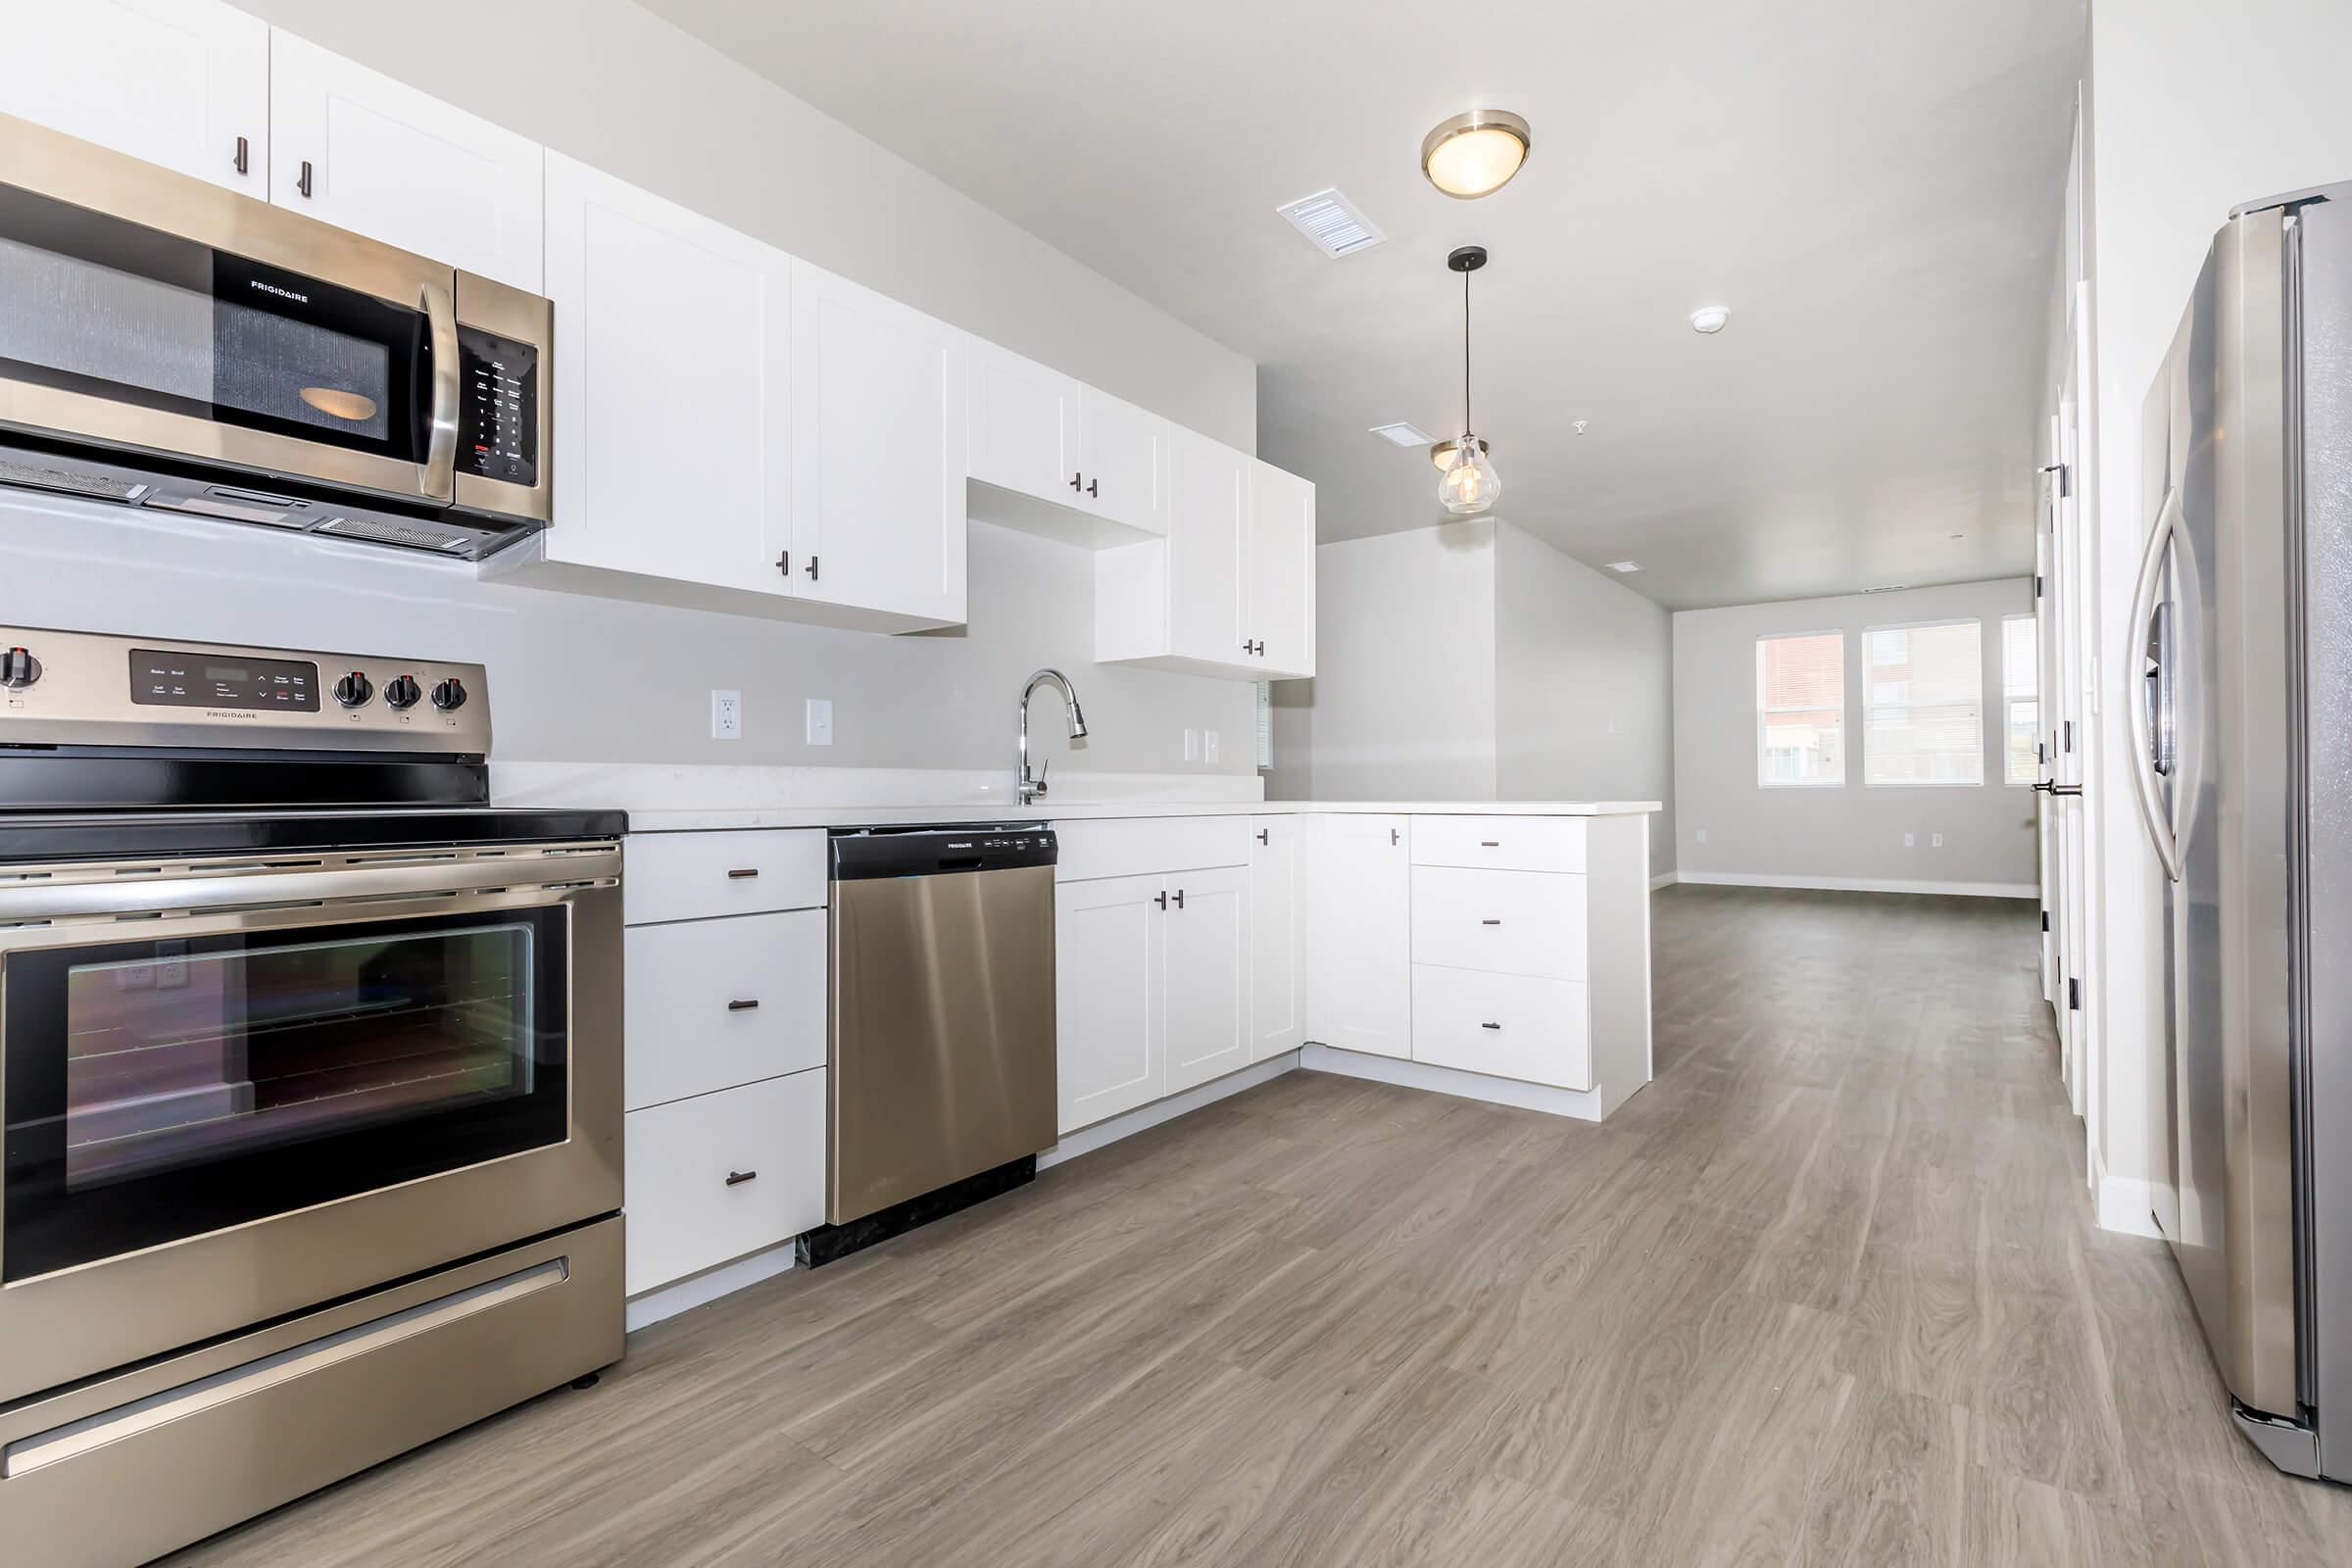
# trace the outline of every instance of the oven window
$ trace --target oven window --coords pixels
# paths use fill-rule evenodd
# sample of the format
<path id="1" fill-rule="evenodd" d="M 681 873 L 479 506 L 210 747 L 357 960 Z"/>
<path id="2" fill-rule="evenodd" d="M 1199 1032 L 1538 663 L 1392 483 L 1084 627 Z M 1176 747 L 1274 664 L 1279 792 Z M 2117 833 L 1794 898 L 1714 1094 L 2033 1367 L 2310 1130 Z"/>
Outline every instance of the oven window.
<path id="1" fill-rule="evenodd" d="M 429 919 L 19 951 L 9 956 L 6 975 L 6 1183 L 0 1276 L 11 1281 L 562 1141 L 566 1136 L 564 910 L 552 907 Z"/>
<path id="2" fill-rule="evenodd" d="M 8 378 L 410 461 L 421 461 L 425 429 L 416 408 L 419 389 L 429 383 L 429 333 L 421 312 L 14 187 L 0 186 L 0 296 L 11 304 L 0 316 L 0 369 Z"/>

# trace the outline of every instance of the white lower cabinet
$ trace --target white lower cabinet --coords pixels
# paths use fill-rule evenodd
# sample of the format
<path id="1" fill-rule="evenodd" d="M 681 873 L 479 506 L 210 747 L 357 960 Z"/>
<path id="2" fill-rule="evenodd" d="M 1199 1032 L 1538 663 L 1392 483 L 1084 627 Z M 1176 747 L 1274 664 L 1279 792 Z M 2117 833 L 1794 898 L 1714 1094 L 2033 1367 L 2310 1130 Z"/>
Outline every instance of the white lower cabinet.
<path id="1" fill-rule="evenodd" d="M 626 1118 L 626 1292 L 635 1295 L 784 1241 L 824 1222 L 825 1070 L 820 1068 L 629 1112 Z"/>
<path id="2" fill-rule="evenodd" d="M 1250 1029 L 1249 1059 L 1257 1062 L 1298 1048 L 1305 1040 L 1305 860 L 1301 819 L 1295 814 L 1252 817 L 1250 870 Z"/>
<path id="3" fill-rule="evenodd" d="M 1163 995 L 1167 1091 L 1172 1093 L 1205 1083 L 1250 1062 L 1250 1004 L 1251 916 L 1250 875 L 1246 868 L 1212 868 L 1175 873 L 1166 877 L 1168 906 L 1162 912 L 1164 964 Z"/>
<path id="4" fill-rule="evenodd" d="M 1402 1058 L 1411 1056 L 1412 871 L 1409 817 L 1333 812 L 1304 817 L 1306 873 L 1307 1038 L 1336 1048 Z"/>
<path id="5" fill-rule="evenodd" d="M 1056 888 L 1056 946 L 1058 1129 L 1063 1133 L 1162 1098 L 1166 1092 L 1164 931 L 1157 905 L 1164 890 L 1159 876 L 1135 876 L 1059 884 Z"/>
<path id="6" fill-rule="evenodd" d="M 1441 1066 L 1578 1090 L 1592 1088 L 1586 985 L 1577 982 L 1416 964 L 1412 976 L 1412 1060 Z"/>

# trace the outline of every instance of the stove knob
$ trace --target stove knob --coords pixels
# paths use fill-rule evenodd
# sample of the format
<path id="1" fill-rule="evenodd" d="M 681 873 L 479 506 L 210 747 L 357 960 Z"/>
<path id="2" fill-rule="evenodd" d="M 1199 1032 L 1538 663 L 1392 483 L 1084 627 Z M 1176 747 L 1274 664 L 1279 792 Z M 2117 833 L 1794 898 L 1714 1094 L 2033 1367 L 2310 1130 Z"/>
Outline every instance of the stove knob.
<path id="1" fill-rule="evenodd" d="M 337 703 L 346 709 L 362 707 L 373 696 L 374 688 L 363 671 L 354 670 L 339 679 L 333 687 L 333 695 Z"/>
<path id="2" fill-rule="evenodd" d="M 459 679 L 451 677 L 436 684 L 431 693 L 431 700 L 435 709 L 444 711 L 453 711 L 463 707 L 469 696 Z"/>
<path id="3" fill-rule="evenodd" d="M 421 699 L 422 691 L 413 676 L 403 674 L 388 683 L 384 689 L 384 702 L 395 710 L 404 710 L 413 707 Z"/>
<path id="4" fill-rule="evenodd" d="M 21 689 L 36 683 L 41 677 L 42 665 L 24 647 L 11 647 L 4 655 L 0 655 L 0 686 L 9 689 Z"/>

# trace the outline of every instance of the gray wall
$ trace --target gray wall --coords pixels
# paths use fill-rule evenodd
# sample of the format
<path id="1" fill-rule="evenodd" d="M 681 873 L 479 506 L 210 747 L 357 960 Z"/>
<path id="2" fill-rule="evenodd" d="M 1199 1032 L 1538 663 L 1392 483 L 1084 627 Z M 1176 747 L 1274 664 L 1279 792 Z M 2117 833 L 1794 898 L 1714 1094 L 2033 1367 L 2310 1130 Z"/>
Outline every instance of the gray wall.
<path id="1" fill-rule="evenodd" d="M 499 754 L 506 759 L 1009 768 L 1017 682 L 1036 664 L 1059 663 L 1077 680 L 1095 733 L 1075 769 L 1252 773 L 1253 698 L 1250 684 L 1093 664 L 1089 555 L 977 523 L 972 527 L 969 635 L 895 639 L 475 583 L 469 568 L 224 525 L 200 525 L 12 495 L 0 500 L 0 618 L 15 623 L 482 661 L 492 666 Z M 650 15 L 617 0 L 414 0 L 392 7 L 257 0 L 249 9 L 321 44 L 1229 443 L 1254 449 L 1254 367 Z M 708 690 L 742 690 L 748 718 L 742 742 L 709 740 Z M 835 701 L 836 745 L 806 748 L 800 704 L 810 695 Z M 1223 760 L 1213 767 L 1182 762 L 1184 728 L 1217 728 Z"/>
<path id="2" fill-rule="evenodd" d="M 1860 595 L 1677 612 L 1673 617 L 1674 754 L 1678 870 L 1684 875 L 1718 873 L 1875 882 L 1954 883 L 2028 889 L 2036 881 L 2035 797 L 2029 789 L 2002 783 L 1999 620 L 2034 609 L 2030 579 L 2011 579 L 1864 596 Z M 1863 784 L 1861 635 L 1866 626 L 1965 617 L 1984 621 L 1984 783 L 1979 786 L 1874 788 Z M 1829 630 L 1845 633 L 1846 783 L 1842 788 L 1764 789 L 1757 784 L 1754 643 L 1763 634 Z"/>

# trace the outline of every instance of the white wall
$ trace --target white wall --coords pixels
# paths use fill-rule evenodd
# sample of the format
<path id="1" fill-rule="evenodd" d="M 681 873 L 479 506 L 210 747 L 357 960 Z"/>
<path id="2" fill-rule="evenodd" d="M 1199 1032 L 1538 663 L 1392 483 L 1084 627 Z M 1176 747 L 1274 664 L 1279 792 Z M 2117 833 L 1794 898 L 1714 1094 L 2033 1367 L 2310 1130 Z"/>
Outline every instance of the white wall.
<path id="1" fill-rule="evenodd" d="M 1059 663 L 1077 682 L 1094 733 L 1071 770 L 1252 773 L 1253 698 L 1249 684 L 1093 664 L 1091 557 L 981 524 L 972 527 L 969 635 L 893 639 L 475 583 L 469 568 L 223 524 L 193 525 L 104 508 L 39 504 L 13 493 L 0 502 L 0 621 L 480 662 L 490 664 L 499 755 L 508 759 L 1009 768 L 1017 684 L 1036 664 Z M 1254 449 L 1254 368 L 1249 363 L 693 39 L 622 0 L 410 0 L 394 7 L 254 0 L 252 11 L 330 48 L 1243 449 Z M 743 691 L 747 735 L 735 744 L 708 739 L 708 689 Z M 802 745 L 804 697 L 833 699 L 837 744 L 822 750 Z M 1214 768 L 1182 762 L 1183 729 L 1214 728 L 1227 738 Z"/>
<path id="2" fill-rule="evenodd" d="M 1713 875 L 1865 883 L 1930 884 L 2030 895 L 2036 877 L 2034 794 L 2002 782 L 1999 621 L 2033 610 L 2031 580 L 2008 579 L 1873 595 L 1858 595 L 1678 612 L 1673 616 L 1674 754 L 1678 873 L 1688 881 Z M 1965 617 L 1984 621 L 1984 781 L 1981 786 L 1871 787 L 1864 784 L 1862 633 L 1867 626 Z M 1830 630 L 1845 634 L 1845 783 L 1842 788 L 1766 789 L 1757 785 L 1755 644 L 1760 635 Z"/>
<path id="3" fill-rule="evenodd" d="M 2352 91 L 2345 90 L 2344 66 L 2352 57 L 2352 7 L 2335 0 L 2093 0 L 2090 27 L 2088 203 L 2095 403 L 2101 665 L 2107 685 L 2125 664 L 2130 590 L 2149 519 L 2139 485 L 2140 406 L 2177 325 L 2213 234 L 2233 205 L 2298 187 L 2352 178 Z M 2149 1072 L 2162 960 L 2153 923 L 2158 871 L 2139 828 L 2125 769 L 2101 768 L 2103 927 L 2097 987 L 2104 993 L 2105 1134 L 2099 1153 L 2110 1180 L 2144 1183 L 2153 1172 Z M 2122 704 L 2102 701 L 2100 742 L 2110 760 L 2129 755 Z"/>

